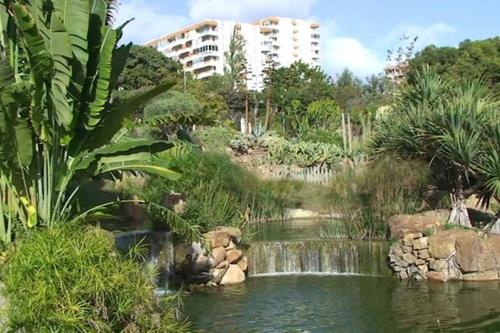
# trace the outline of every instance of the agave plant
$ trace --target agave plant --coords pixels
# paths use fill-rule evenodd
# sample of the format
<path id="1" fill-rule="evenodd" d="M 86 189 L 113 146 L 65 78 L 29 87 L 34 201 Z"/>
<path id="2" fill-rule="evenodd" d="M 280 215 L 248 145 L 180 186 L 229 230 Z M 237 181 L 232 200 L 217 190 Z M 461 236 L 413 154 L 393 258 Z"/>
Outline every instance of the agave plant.
<path id="1" fill-rule="evenodd" d="M 379 122 L 373 144 L 379 152 L 392 152 L 404 158 L 414 158 L 427 160 L 436 178 L 442 180 L 443 185 L 451 194 L 453 205 L 449 221 L 465 227 L 471 226 L 464 200 L 472 194 L 478 194 L 484 204 L 488 205 L 491 198 L 498 198 L 500 176 L 498 172 L 498 153 L 500 140 L 496 141 L 494 132 L 500 127 L 498 103 L 481 82 L 468 82 L 464 83 L 450 82 L 440 77 L 427 68 L 417 75 L 414 83 L 404 89 L 398 98 L 393 112 Z"/>
<path id="2" fill-rule="evenodd" d="M 116 86 L 117 79 L 125 64 L 131 45 L 118 46 L 123 27 L 111 27 L 115 2 L 107 0 L 0 0 L 0 229 L 4 242 L 10 242 L 11 221 L 22 221 L 24 226 L 48 225 L 67 220 L 75 213 L 73 201 L 80 181 L 86 177 L 122 170 L 142 171 L 175 178 L 177 174 L 167 169 L 147 163 L 151 154 L 172 147 L 169 142 L 146 139 L 124 139 L 123 121 L 139 106 L 167 90 L 175 84 L 175 80 L 168 80 L 153 88 L 126 99 L 112 99 L 111 95 Z"/>

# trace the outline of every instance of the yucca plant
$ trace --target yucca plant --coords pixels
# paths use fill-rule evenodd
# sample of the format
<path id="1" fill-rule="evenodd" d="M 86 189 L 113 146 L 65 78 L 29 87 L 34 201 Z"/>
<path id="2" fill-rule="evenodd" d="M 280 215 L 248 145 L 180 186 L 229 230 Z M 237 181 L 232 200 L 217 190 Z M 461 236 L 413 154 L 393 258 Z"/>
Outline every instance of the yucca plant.
<path id="1" fill-rule="evenodd" d="M 127 58 L 130 45 L 118 46 L 123 27 L 112 28 L 115 0 L 0 0 L 0 184 L 0 229 L 2 242 L 10 242 L 11 221 L 22 221 L 25 226 L 45 225 L 50 226 L 59 221 L 66 221 L 75 215 L 73 203 L 80 181 L 86 177 L 123 170 L 142 171 L 175 178 L 177 174 L 167 169 L 147 163 L 151 154 L 172 147 L 169 142 L 147 139 L 124 139 L 123 120 L 141 105 L 172 87 L 176 81 L 168 80 L 155 87 L 125 99 L 112 99 L 111 95 Z"/>
<path id="2" fill-rule="evenodd" d="M 436 179 L 440 180 L 443 187 L 450 192 L 453 204 L 449 222 L 470 228 L 471 225 L 465 204 L 465 199 L 473 194 L 478 194 L 484 204 L 488 205 L 491 198 L 498 198 L 500 176 L 496 164 L 500 141 L 495 141 L 495 131 L 490 129 L 498 129 L 500 125 L 498 113 L 500 104 L 488 91 L 482 83 L 477 81 L 462 83 L 445 80 L 427 68 L 416 76 L 413 83 L 403 89 L 396 102 L 393 112 L 379 122 L 373 142 L 377 151 L 394 153 L 404 158 L 416 158 L 428 161 Z"/>

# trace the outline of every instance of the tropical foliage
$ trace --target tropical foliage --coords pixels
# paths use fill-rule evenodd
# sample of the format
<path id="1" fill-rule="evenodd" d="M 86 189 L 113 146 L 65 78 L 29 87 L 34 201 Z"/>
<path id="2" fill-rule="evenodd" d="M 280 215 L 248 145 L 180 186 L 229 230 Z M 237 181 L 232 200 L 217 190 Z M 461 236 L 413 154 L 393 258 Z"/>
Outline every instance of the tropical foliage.
<path id="1" fill-rule="evenodd" d="M 390 152 L 404 158 L 425 160 L 429 163 L 435 180 L 441 188 L 452 194 L 453 208 L 449 221 L 464 226 L 471 226 L 465 205 L 465 199 L 473 194 L 477 194 L 482 204 L 487 206 L 492 198 L 500 199 L 500 169 L 498 149 L 500 145 L 500 121 L 499 102 L 489 92 L 485 85 L 477 81 L 462 83 L 450 80 L 440 76 L 428 68 L 416 74 L 414 83 L 407 85 L 398 97 L 393 111 L 380 121 L 377 126 L 374 146 L 380 152 Z"/>
<path id="2" fill-rule="evenodd" d="M 409 75 L 411 79 L 424 64 L 430 66 L 439 74 L 450 78 L 459 80 L 468 79 L 482 79 L 496 94 L 500 94 L 500 37 L 488 38 L 490 39 L 472 41 L 468 40 L 463 41 L 457 48 L 453 47 L 439 47 L 431 45 L 416 54 L 415 58 L 410 61 L 410 71 Z"/>
<path id="3" fill-rule="evenodd" d="M 0 166 L 0 231 L 4 232 L 1 236 L 4 243 L 11 242 L 12 223 L 19 221 L 25 228 L 40 225 L 53 226 L 56 222 L 67 221 L 74 213 L 74 199 L 78 190 L 78 183 L 82 178 L 123 170 L 144 171 L 175 178 L 177 174 L 164 168 L 147 164 L 150 154 L 167 149 L 171 146 L 168 142 L 150 139 L 120 139 L 123 135 L 123 121 L 144 102 L 164 92 L 175 84 L 175 80 L 168 80 L 155 87 L 126 99 L 111 98 L 111 94 L 126 63 L 130 45 L 117 46 L 124 27 L 111 28 L 114 3 L 103 0 L 79 1 L 54 0 L 49 3 L 43 0 L 27 1 L 4 1 L 0 2 L 1 45 L 0 50 L 0 154 L 2 158 Z M 89 211 L 78 216 L 85 217 Z"/>

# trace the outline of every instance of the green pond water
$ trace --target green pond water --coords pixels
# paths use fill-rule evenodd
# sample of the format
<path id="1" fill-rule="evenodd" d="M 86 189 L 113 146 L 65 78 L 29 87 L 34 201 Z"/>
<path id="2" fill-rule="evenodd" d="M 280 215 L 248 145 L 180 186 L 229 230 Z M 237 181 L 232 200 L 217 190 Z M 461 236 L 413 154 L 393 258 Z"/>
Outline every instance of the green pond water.
<path id="1" fill-rule="evenodd" d="M 395 279 L 384 277 L 356 276 L 327 276 L 300 275 L 292 276 L 254 277 L 249 279 L 243 284 L 229 287 L 209 289 L 197 292 L 186 299 L 185 307 L 196 328 L 206 332 L 372 332 L 500 332 L 500 283 L 460 283 L 401 282 Z"/>
<path id="2" fill-rule="evenodd" d="M 189 295 L 185 300 L 185 310 L 196 329 L 205 332 L 378 332 L 500 332 L 500 282 L 465 283 L 461 282 L 438 283 L 427 281 L 400 281 L 392 276 L 387 264 L 388 243 L 379 242 L 361 242 L 320 238 L 320 231 L 323 222 L 296 221 L 288 224 L 272 224 L 261 230 L 246 252 L 249 259 L 249 277 L 244 284 L 199 290 Z"/>

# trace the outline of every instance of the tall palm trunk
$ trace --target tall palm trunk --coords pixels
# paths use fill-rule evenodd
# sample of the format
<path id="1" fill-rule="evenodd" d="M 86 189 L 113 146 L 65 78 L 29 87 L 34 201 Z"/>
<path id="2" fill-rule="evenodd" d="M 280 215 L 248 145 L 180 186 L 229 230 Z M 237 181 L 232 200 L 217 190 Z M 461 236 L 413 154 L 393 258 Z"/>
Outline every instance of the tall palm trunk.
<path id="1" fill-rule="evenodd" d="M 265 122 L 264 127 L 265 131 L 267 131 L 269 127 L 270 115 L 270 102 L 271 88 L 269 88 L 267 92 L 266 103 L 266 107 Z"/>
<path id="2" fill-rule="evenodd" d="M 450 215 L 448 223 L 455 224 L 459 226 L 468 228 L 472 228 L 468 211 L 466 207 L 465 200 L 463 182 L 463 177 L 461 173 L 458 173 L 457 177 L 456 177 L 454 193 L 452 195 L 453 206 Z"/>

